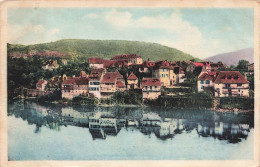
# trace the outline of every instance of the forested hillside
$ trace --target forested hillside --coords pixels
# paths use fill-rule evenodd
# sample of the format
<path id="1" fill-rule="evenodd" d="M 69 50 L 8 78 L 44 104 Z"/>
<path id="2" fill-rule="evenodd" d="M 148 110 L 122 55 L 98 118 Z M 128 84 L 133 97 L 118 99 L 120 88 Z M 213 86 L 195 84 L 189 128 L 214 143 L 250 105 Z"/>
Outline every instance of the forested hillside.
<path id="1" fill-rule="evenodd" d="M 73 39 L 65 39 L 54 42 L 40 44 L 30 45 L 24 46 L 26 45 L 18 45 L 8 44 L 8 55 L 14 56 L 21 54 L 27 54 L 33 51 L 41 52 L 48 51 L 57 51 L 61 53 L 67 54 L 69 59 L 76 61 L 85 62 L 90 57 L 100 57 L 108 59 L 116 55 L 125 54 L 137 54 L 141 56 L 145 60 L 149 59 L 153 61 L 166 59 L 174 61 L 178 61 L 194 59 L 192 56 L 179 50 L 158 44 L 154 43 L 141 42 L 135 41 L 111 40 L 95 40 Z"/>

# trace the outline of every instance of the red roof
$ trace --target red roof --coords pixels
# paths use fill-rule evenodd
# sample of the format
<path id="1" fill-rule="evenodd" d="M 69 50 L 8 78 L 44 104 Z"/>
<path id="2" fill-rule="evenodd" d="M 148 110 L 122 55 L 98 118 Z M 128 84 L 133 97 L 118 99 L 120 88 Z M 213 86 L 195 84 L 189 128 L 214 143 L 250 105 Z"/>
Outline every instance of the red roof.
<path id="1" fill-rule="evenodd" d="M 124 88 L 125 86 L 125 84 L 121 81 L 117 81 L 116 86 L 120 88 Z"/>
<path id="2" fill-rule="evenodd" d="M 132 72 L 127 79 L 130 80 L 137 80 L 138 79 Z"/>
<path id="3" fill-rule="evenodd" d="M 142 63 L 144 64 L 140 65 L 143 67 L 151 67 L 155 66 L 155 62 L 146 61 Z"/>
<path id="4" fill-rule="evenodd" d="M 204 66 L 204 64 L 203 63 L 193 62 L 194 65 L 198 67 L 199 66 Z"/>
<path id="5" fill-rule="evenodd" d="M 216 85 L 217 84 L 226 83 L 249 83 L 245 77 L 238 71 L 220 71 L 218 75 L 215 80 Z"/>
<path id="6" fill-rule="evenodd" d="M 71 78 L 69 79 L 68 79 L 62 82 L 63 86 L 64 84 L 67 85 L 72 85 L 76 84 L 75 78 Z"/>
<path id="7" fill-rule="evenodd" d="M 213 75 L 213 76 L 217 74 L 217 71 L 212 70 L 208 72 L 209 75 Z"/>
<path id="8" fill-rule="evenodd" d="M 89 81 L 89 79 L 85 77 L 77 77 L 79 78 L 75 78 L 75 81 L 77 85 L 88 85 Z"/>
<path id="9" fill-rule="evenodd" d="M 173 61 L 164 60 L 162 61 L 156 61 L 154 67 L 156 69 L 165 68 L 170 69 L 174 69 L 175 67 L 179 67 L 177 64 L 172 62 Z"/>
<path id="10" fill-rule="evenodd" d="M 106 70 L 103 68 L 92 68 L 91 73 L 91 74 L 96 73 L 102 73 Z"/>
<path id="11" fill-rule="evenodd" d="M 134 58 L 140 58 L 140 56 L 136 54 L 128 54 L 126 55 L 118 55 L 111 58 L 111 60 L 125 59 Z"/>
<path id="12" fill-rule="evenodd" d="M 208 74 L 209 73 L 206 73 L 202 74 L 199 78 L 199 80 L 213 80 L 214 78 L 215 77 Z"/>
<path id="13" fill-rule="evenodd" d="M 142 82 L 142 86 L 161 86 L 161 83 L 159 79 L 157 78 L 143 78 Z"/>
<path id="14" fill-rule="evenodd" d="M 102 68 L 93 68 L 91 71 L 90 75 L 89 76 L 89 80 L 100 80 L 100 78 L 102 74 L 105 70 Z"/>
<path id="15" fill-rule="evenodd" d="M 208 61 L 203 61 L 198 63 L 201 63 L 205 66 L 210 66 L 210 62 Z"/>
<path id="16" fill-rule="evenodd" d="M 117 61 L 115 60 L 104 60 L 103 65 L 104 68 L 113 67 Z"/>
<path id="17" fill-rule="evenodd" d="M 39 80 L 37 83 L 37 85 L 41 85 L 45 83 L 43 82 L 48 82 L 44 80 Z"/>
<path id="18" fill-rule="evenodd" d="M 127 61 L 125 60 L 117 60 L 115 64 L 115 66 L 127 66 Z"/>
<path id="19" fill-rule="evenodd" d="M 121 79 L 124 77 L 117 71 L 115 72 L 109 72 L 105 73 L 102 79 L 101 83 L 115 83 L 116 79 Z"/>
<path id="20" fill-rule="evenodd" d="M 103 58 L 96 57 L 94 58 L 89 58 L 89 64 L 103 64 L 104 61 Z"/>
<path id="21" fill-rule="evenodd" d="M 62 82 L 63 86 L 64 84 L 69 85 L 88 85 L 89 83 L 89 79 L 85 77 L 77 77 L 73 78 L 70 78 Z"/>

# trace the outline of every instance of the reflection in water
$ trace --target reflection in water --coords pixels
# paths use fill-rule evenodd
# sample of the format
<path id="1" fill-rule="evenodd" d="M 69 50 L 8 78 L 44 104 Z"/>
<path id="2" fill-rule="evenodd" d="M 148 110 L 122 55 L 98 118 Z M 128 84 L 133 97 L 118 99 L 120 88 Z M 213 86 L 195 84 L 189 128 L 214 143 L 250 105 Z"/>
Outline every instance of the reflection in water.
<path id="1" fill-rule="evenodd" d="M 30 124 L 36 124 L 35 133 L 39 133 L 42 126 L 50 127 L 48 128 L 59 131 L 61 126 L 65 126 L 70 125 L 88 128 L 93 140 L 98 139 L 106 139 L 107 135 L 113 136 L 117 136 L 122 128 L 138 130 L 145 135 L 155 134 L 156 137 L 161 140 L 173 139 L 175 135 L 180 135 L 183 133 L 189 133 L 196 130 L 199 137 L 212 137 L 219 140 L 225 140 L 231 143 L 237 143 L 242 141 L 242 139 L 246 139 L 252 127 L 253 129 L 253 114 L 251 113 L 246 114 L 220 113 L 209 111 L 193 111 L 185 110 L 165 111 L 160 109 L 125 107 L 112 107 L 80 108 L 53 106 L 42 106 L 34 103 L 20 101 L 8 106 L 8 115 L 15 115 L 15 117 L 20 117 L 25 120 Z"/>

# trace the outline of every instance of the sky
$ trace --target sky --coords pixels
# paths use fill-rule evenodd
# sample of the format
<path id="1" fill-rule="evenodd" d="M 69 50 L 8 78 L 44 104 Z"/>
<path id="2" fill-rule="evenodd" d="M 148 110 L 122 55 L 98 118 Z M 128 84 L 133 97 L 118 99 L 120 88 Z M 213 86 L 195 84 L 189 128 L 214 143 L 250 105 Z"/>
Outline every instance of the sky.
<path id="1" fill-rule="evenodd" d="M 62 39 L 82 39 L 115 40 L 123 40 L 152 42 L 175 48 L 192 55 L 201 59 L 212 56 L 216 54 L 234 51 L 242 49 L 254 47 L 254 10 L 250 8 L 160 8 L 9 8 L 7 21 L 8 23 L 8 43 L 17 44 L 34 44 L 55 41 Z"/>

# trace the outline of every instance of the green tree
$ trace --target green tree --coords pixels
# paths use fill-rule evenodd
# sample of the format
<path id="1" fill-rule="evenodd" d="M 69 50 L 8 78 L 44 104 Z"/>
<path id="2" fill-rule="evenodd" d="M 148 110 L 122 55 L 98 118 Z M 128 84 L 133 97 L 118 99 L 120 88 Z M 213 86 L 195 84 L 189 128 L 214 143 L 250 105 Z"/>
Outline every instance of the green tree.
<path id="1" fill-rule="evenodd" d="M 254 74 L 249 75 L 247 77 L 248 82 L 249 80 L 249 84 L 250 90 L 254 90 Z"/>
<path id="2" fill-rule="evenodd" d="M 249 64 L 249 61 L 245 60 L 239 60 L 238 64 L 236 68 L 239 69 L 247 69 Z"/>
<path id="3" fill-rule="evenodd" d="M 187 72 L 185 75 L 186 80 L 182 83 L 179 85 L 183 86 L 190 87 L 193 92 L 197 92 L 197 83 L 198 79 L 196 75 L 194 74 L 192 73 L 194 72 Z"/>

